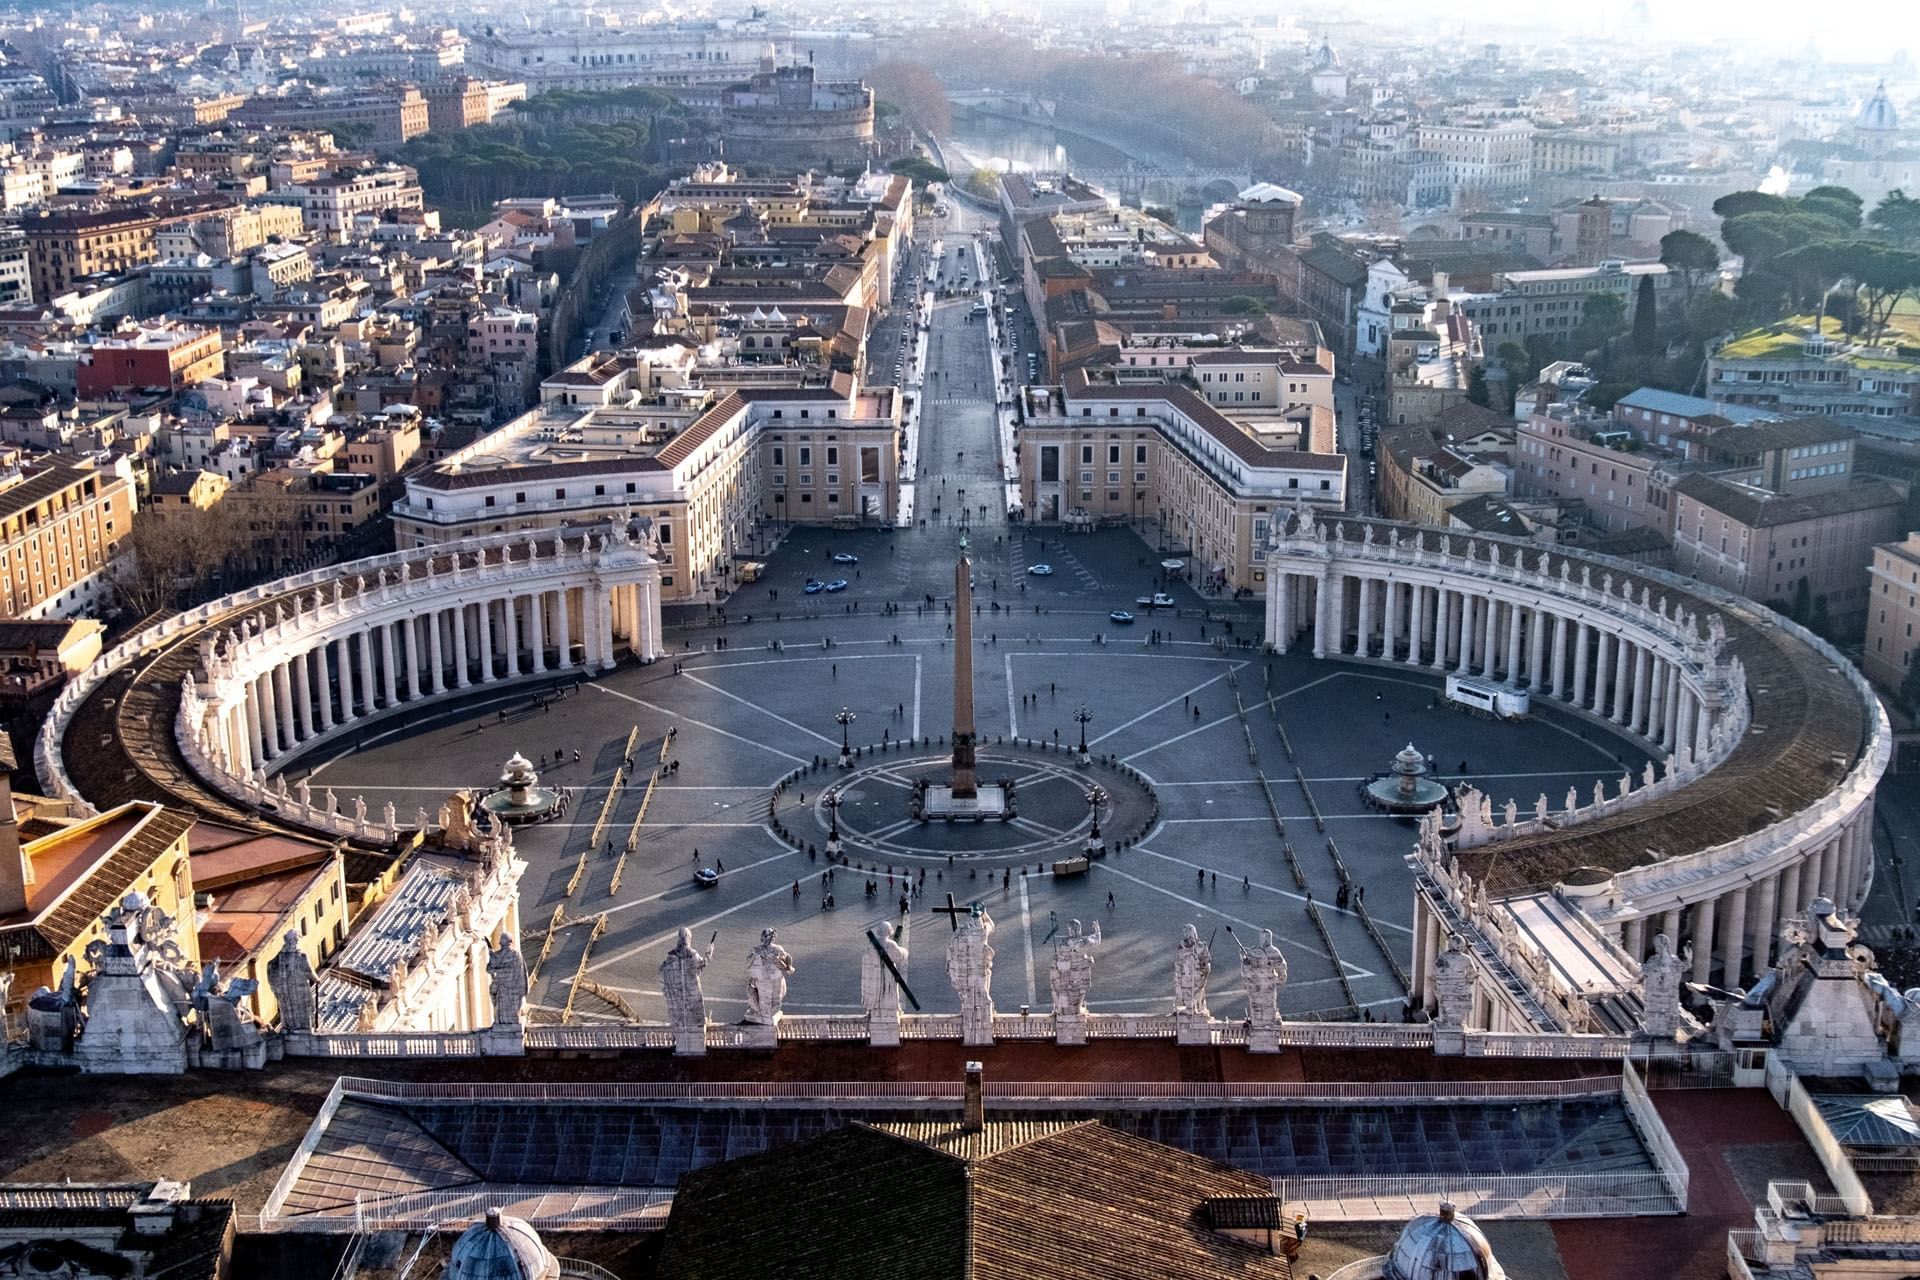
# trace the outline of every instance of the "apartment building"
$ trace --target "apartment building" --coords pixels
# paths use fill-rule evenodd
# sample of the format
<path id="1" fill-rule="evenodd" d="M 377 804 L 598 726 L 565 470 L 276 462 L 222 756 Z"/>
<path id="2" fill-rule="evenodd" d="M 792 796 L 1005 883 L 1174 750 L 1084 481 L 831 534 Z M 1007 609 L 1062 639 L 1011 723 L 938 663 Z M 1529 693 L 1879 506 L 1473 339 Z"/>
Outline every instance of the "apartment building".
<path id="1" fill-rule="evenodd" d="M 1869 604 L 1861 666 L 1868 677 L 1890 692 L 1898 692 L 1911 669 L 1916 648 L 1920 648 L 1920 634 L 1916 634 L 1916 624 L 1920 624 L 1920 532 L 1907 532 L 1903 540 L 1875 545 L 1869 572 Z"/>
<path id="2" fill-rule="evenodd" d="M 1515 118 L 1419 123 L 1414 132 L 1416 149 L 1436 155 L 1444 165 L 1447 184 L 1456 196 L 1464 192 L 1523 192 L 1532 180 L 1534 125 L 1528 120 Z"/>
<path id="3" fill-rule="evenodd" d="M 287 186 L 285 200 L 301 209 L 305 231 L 332 239 L 342 239 L 359 215 L 378 215 L 391 210 L 423 210 L 425 201 L 415 171 L 406 166 L 390 165 L 371 170 L 327 175 Z"/>
<path id="4" fill-rule="evenodd" d="M 131 470 L 123 463 L 111 469 L 88 462 L 47 461 L 31 471 L 17 470 L 0 478 L 0 617 L 71 617 L 95 612 L 111 601 L 108 566 L 117 544 L 127 535 L 138 506 Z"/>
<path id="5" fill-rule="evenodd" d="M 160 325 L 128 328 L 100 339 L 81 353 L 75 384 L 81 397 L 101 398 L 132 390 L 159 390 L 174 392 L 220 374 L 224 369 L 224 347 L 221 331 L 168 323 Z"/>
<path id="6" fill-rule="evenodd" d="M 1888 542 L 1900 531 L 1903 495 L 1886 481 L 1859 477 L 1844 487 L 1798 496 L 1783 495 L 1697 472 L 1674 483 L 1674 568 L 1763 603 L 1794 607 L 1802 594 L 1840 630 L 1860 624 L 1869 614 L 1869 572 L 1876 544 Z"/>
<path id="7" fill-rule="evenodd" d="M 1652 277 L 1657 307 L 1664 308 L 1671 293 L 1680 286 L 1676 278 L 1660 262 L 1629 262 L 1611 259 L 1594 266 L 1514 271 L 1496 273 L 1492 291 L 1460 296 L 1456 303 L 1474 322 L 1490 345 L 1521 341 L 1534 334 L 1565 336 L 1583 323 L 1587 299 L 1600 292 L 1619 296 L 1630 316 L 1641 278 Z"/>
<path id="8" fill-rule="evenodd" d="M 1538 175 L 1583 174 L 1611 175 L 1617 167 L 1621 146 L 1617 139 L 1566 131 L 1545 131 L 1535 133 L 1530 140 L 1532 171 Z"/>
<path id="9" fill-rule="evenodd" d="M 70 289 L 78 279 L 103 272 L 121 272 L 156 259 L 155 229 L 161 219 L 149 209 L 114 208 L 110 209 L 41 211 L 22 218 L 19 229 L 26 241 L 34 301 L 47 302 Z"/>

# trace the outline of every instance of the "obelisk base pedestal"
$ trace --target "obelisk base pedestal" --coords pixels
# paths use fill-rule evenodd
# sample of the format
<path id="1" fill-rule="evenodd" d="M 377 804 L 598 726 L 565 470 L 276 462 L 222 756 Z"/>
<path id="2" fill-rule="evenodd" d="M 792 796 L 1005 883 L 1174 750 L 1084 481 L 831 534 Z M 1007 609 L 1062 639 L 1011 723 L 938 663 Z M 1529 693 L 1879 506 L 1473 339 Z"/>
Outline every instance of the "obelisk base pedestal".
<path id="1" fill-rule="evenodd" d="M 981 783 L 974 786 L 974 793 L 971 797 L 955 796 L 953 787 L 943 784 L 932 784 L 927 787 L 924 798 L 923 813 L 928 818 L 949 821 L 975 821 L 998 820 L 1008 813 L 1005 788 L 998 784 Z"/>

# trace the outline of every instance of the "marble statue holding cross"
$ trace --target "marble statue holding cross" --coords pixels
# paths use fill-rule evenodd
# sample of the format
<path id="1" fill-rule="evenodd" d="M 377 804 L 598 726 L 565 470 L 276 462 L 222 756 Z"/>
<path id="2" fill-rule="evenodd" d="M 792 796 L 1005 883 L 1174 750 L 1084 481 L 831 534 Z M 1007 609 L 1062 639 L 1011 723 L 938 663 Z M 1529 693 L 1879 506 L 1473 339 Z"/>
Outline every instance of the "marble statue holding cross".
<path id="1" fill-rule="evenodd" d="M 901 987 L 895 973 L 904 973 L 909 959 L 908 950 L 898 939 L 895 927 L 891 922 L 882 922 L 879 927 L 874 946 L 870 946 L 863 955 L 861 977 L 861 995 L 863 1007 L 870 1018 L 898 1020 L 901 1004 Z M 891 972 L 882 959 L 882 953 L 892 966 Z"/>
<path id="2" fill-rule="evenodd" d="M 1175 1014 L 1204 1018 L 1208 1016 L 1207 986 L 1212 966 L 1210 946 L 1200 939 L 1195 926 L 1189 923 L 1183 929 L 1174 961 Z"/>

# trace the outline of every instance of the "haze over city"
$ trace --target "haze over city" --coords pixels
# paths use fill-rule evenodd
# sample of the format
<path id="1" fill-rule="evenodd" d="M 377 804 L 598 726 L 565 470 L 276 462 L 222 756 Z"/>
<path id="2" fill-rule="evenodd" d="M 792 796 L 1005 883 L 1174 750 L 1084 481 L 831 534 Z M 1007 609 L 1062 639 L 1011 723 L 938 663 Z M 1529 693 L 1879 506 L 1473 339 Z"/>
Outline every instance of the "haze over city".
<path id="1" fill-rule="evenodd" d="M 0 1273 L 93 1280 L 1504 1280 L 1870 1280 L 1911 1271 L 1920 1211 L 1920 27 L 1905 3 L 1342 4 L 1290 9 L 1226 0 L 952 0 L 856 7 L 733 3 L 0 4 L 0 1116 Z"/>

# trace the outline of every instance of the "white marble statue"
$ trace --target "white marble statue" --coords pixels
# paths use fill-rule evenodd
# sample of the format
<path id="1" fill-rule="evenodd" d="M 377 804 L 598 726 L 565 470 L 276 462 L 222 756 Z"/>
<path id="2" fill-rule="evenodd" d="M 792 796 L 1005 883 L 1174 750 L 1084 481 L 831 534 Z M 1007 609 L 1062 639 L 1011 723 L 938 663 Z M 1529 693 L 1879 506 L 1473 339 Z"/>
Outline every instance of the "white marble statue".
<path id="1" fill-rule="evenodd" d="M 747 964 L 748 977 L 746 1023 L 770 1026 L 778 1023 L 787 987 L 787 977 L 796 970 L 789 953 L 775 941 L 776 931 L 766 927 L 762 932 L 760 943 L 749 952 Z"/>
<path id="2" fill-rule="evenodd" d="M 281 1028 L 287 1032 L 311 1032 L 315 1027 L 317 1016 L 317 983 L 311 963 L 301 950 L 297 930 L 287 930 L 284 935 L 282 948 L 268 964 L 268 985 L 278 1003 Z"/>
<path id="3" fill-rule="evenodd" d="M 704 1029 L 706 1018 L 701 976 L 713 955 L 713 944 L 703 953 L 695 947 L 690 930 L 682 926 L 676 945 L 667 954 L 660 966 L 660 978 L 668 1009 L 669 1020 L 676 1029 L 689 1027 Z"/>
<path id="4" fill-rule="evenodd" d="M 1212 967 L 1210 946 L 1199 938 L 1196 926 L 1189 924 L 1184 927 L 1174 961 L 1175 1013 L 1201 1017 L 1208 1017 L 1207 986 Z"/>
<path id="5" fill-rule="evenodd" d="M 1644 1006 L 1643 1027 L 1648 1035 L 1659 1038 L 1672 1037 L 1682 1024 L 1681 988 L 1686 968 L 1685 962 L 1674 953 L 1671 941 L 1664 932 L 1654 937 L 1653 954 L 1642 963 L 1643 1002 Z"/>
<path id="6" fill-rule="evenodd" d="M 990 944 L 993 922 L 984 909 L 976 904 L 951 937 L 947 951 L 947 971 L 950 983 L 960 1001 L 963 1020 L 983 1018 L 990 1029 L 993 1010 L 991 982 L 994 951 Z"/>
<path id="7" fill-rule="evenodd" d="M 1450 935 L 1446 946 L 1437 955 L 1434 968 L 1434 981 L 1438 1003 L 1437 1025 L 1456 1030 L 1464 1027 L 1472 1012 L 1474 983 L 1470 960 L 1459 935 Z"/>
<path id="8" fill-rule="evenodd" d="M 904 973 L 909 957 L 907 948 L 898 941 L 895 926 L 889 922 L 882 922 L 878 932 L 879 952 L 871 944 L 863 954 L 861 980 L 862 1005 L 869 1015 L 884 1018 L 897 1018 L 900 1012 L 901 990 L 899 982 L 880 960 L 882 950 L 895 970 Z"/>
<path id="9" fill-rule="evenodd" d="M 1260 929 L 1255 947 L 1241 946 L 1240 964 L 1248 1004 L 1249 1018 L 1257 1026 L 1278 1022 L 1278 998 L 1288 979 L 1288 964 L 1282 952 L 1275 943 L 1273 930 Z"/>
<path id="10" fill-rule="evenodd" d="M 493 1026 L 497 1028 L 519 1027 L 523 1024 L 525 1003 L 529 984 L 526 966 L 513 938 L 503 934 L 498 945 L 493 948 L 487 964 L 494 1013 Z"/>
<path id="11" fill-rule="evenodd" d="M 1067 923 L 1064 937 L 1057 942 L 1050 979 L 1053 1014 L 1080 1016 L 1086 1013 L 1085 1001 L 1091 987 L 1094 964 L 1091 951 L 1101 943 L 1100 926 L 1096 920 L 1090 934 L 1083 934 L 1081 924 L 1077 919 Z"/>

